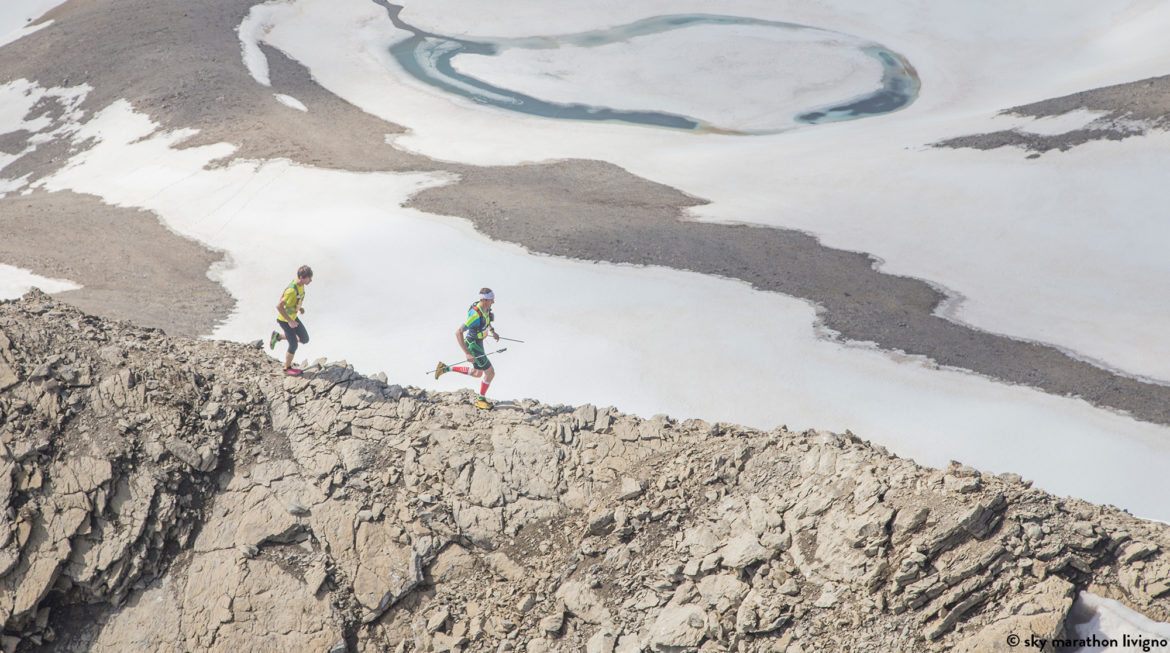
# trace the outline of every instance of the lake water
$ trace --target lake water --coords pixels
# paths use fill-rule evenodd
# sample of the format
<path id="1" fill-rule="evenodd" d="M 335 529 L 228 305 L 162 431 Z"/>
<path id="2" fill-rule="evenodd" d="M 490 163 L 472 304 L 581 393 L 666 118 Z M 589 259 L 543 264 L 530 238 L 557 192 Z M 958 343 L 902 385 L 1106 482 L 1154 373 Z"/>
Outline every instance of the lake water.
<path id="1" fill-rule="evenodd" d="M 407 73 L 434 87 L 485 104 L 511 111 L 563 120 L 613 121 L 686 130 L 747 134 L 772 134 L 799 124 L 814 124 L 869 117 L 897 111 L 910 105 L 918 96 L 920 82 L 913 67 L 904 57 L 881 45 L 851 35 L 798 24 L 722 15 L 691 14 L 653 17 L 605 29 L 565 35 L 499 39 L 488 38 L 464 39 L 427 32 L 406 24 L 395 14 L 395 25 L 413 34 L 390 48 L 391 54 Z M 468 56 L 496 57 L 519 50 L 593 49 L 618 44 L 626 46 L 648 38 L 699 26 L 727 28 L 726 39 L 736 39 L 734 28 L 755 28 L 755 36 L 763 30 L 779 45 L 789 44 L 795 53 L 813 38 L 841 52 L 843 57 L 860 54 L 878 64 L 874 69 L 882 71 L 871 82 L 877 89 L 867 93 L 847 95 L 827 104 L 804 107 L 794 115 L 783 115 L 780 110 L 768 126 L 748 129 L 722 122 L 719 115 L 690 115 L 648 107 L 637 109 L 619 108 L 598 103 L 554 101 L 488 81 L 459 70 L 454 60 Z M 668 85 L 664 93 L 702 92 L 702 83 L 697 80 L 695 85 Z M 803 69 L 776 65 L 776 75 L 801 75 Z M 622 66 L 635 67 L 640 63 L 633 59 Z"/>

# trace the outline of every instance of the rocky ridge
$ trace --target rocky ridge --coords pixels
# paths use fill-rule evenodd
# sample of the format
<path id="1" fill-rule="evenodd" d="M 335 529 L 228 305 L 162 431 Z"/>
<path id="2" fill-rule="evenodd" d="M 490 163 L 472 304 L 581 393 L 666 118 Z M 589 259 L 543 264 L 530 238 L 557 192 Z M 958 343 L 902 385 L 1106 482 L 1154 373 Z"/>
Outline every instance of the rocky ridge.
<path id="1" fill-rule="evenodd" d="M 299 378 L 285 378 L 260 346 L 167 337 L 160 330 L 101 320 L 35 292 L 0 306 L 0 607 L 3 650 L 538 651 L 691 651 L 1008 650 L 1006 635 L 1060 636 L 1078 589 L 1114 598 L 1158 621 L 1170 621 L 1170 530 L 1113 508 L 1050 496 L 1011 474 L 993 476 L 956 463 L 944 470 L 927 469 L 847 434 L 755 430 L 732 425 L 624 415 L 611 408 L 550 406 L 530 400 L 507 402 L 491 413 L 475 411 L 466 393 L 433 393 L 359 375 L 343 361 L 317 361 Z"/>
<path id="2" fill-rule="evenodd" d="M 998 115 L 1040 118 L 1065 115 L 1077 111 L 1092 112 L 1096 115 L 1081 126 L 1061 133 L 1051 134 L 1034 133 L 1017 128 L 951 138 L 934 144 L 935 147 L 968 148 L 987 150 L 1002 147 L 1015 147 L 1028 152 L 1027 158 L 1034 159 L 1053 150 L 1064 152 L 1089 143 L 1101 141 L 1117 141 L 1170 129 L 1170 119 L 1165 108 L 1170 100 L 1170 76 L 1160 76 L 1110 86 L 1102 87 L 1005 109 Z"/>

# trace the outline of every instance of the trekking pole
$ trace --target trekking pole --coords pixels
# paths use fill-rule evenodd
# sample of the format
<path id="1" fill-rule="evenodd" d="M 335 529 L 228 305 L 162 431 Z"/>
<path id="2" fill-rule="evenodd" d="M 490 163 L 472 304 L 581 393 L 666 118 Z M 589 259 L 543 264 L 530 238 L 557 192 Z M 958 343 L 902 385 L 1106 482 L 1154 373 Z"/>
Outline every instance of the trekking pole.
<path id="1" fill-rule="evenodd" d="M 516 339 L 503 337 L 499 337 L 500 340 L 504 340 L 514 342 L 524 343 L 526 341 Z"/>
<path id="2" fill-rule="evenodd" d="M 487 356 L 507 351 L 507 347 L 505 347 L 497 350 L 473 357 L 476 359 L 487 357 Z M 437 370 L 433 368 L 424 373 L 430 374 L 434 374 Z M 457 365 L 459 363 L 454 363 L 443 366 L 448 368 L 448 371 L 453 365 Z M 467 360 L 462 362 L 468 362 Z"/>

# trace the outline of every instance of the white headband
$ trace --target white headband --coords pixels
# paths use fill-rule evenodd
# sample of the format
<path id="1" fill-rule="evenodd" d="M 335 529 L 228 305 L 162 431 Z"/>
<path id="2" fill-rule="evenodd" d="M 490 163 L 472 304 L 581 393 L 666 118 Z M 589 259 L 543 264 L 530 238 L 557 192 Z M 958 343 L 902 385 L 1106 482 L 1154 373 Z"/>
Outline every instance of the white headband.
<path id="1" fill-rule="evenodd" d="M 492 292 L 487 292 L 489 293 L 484 293 L 480 295 L 481 300 L 482 299 L 489 300 L 494 300 L 494 293 Z"/>

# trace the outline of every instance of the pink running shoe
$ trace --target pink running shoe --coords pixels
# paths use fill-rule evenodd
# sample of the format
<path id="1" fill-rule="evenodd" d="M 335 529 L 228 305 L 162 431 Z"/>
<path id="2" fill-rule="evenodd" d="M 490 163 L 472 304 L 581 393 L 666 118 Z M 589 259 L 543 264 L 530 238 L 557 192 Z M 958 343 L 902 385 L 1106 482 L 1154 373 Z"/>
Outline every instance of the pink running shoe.
<path id="1" fill-rule="evenodd" d="M 302 370 L 297 368 L 284 368 L 284 375 L 295 376 L 299 376 L 302 372 Z"/>

